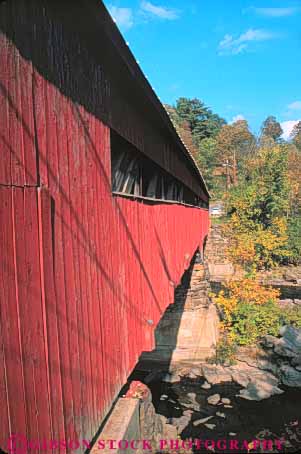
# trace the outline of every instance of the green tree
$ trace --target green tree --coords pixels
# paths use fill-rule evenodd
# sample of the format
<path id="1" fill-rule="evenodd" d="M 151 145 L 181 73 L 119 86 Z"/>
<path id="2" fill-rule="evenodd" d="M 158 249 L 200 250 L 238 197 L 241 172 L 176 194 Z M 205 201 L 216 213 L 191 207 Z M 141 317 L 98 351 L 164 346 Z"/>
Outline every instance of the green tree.
<path id="1" fill-rule="evenodd" d="M 200 100 L 196 98 L 190 99 L 182 97 L 178 99 L 175 106 L 165 105 L 167 111 L 180 136 L 195 158 L 204 176 L 210 191 L 213 196 L 222 195 L 224 185 L 221 180 L 220 175 L 216 176 L 216 167 L 217 163 L 216 156 L 216 141 L 215 139 L 223 125 L 225 125 L 225 120 L 214 113 Z"/>
<path id="2" fill-rule="evenodd" d="M 188 121 L 184 120 L 181 119 L 178 114 L 176 110 L 173 106 L 167 105 L 165 105 L 165 108 L 169 115 L 178 133 L 187 147 L 197 161 L 198 155 L 198 149 L 196 145 L 189 125 Z"/>
<path id="3" fill-rule="evenodd" d="M 180 120 L 187 122 L 189 126 L 196 144 L 198 144 L 202 139 L 215 136 L 219 131 L 221 127 L 225 124 L 225 120 L 212 112 L 204 103 L 204 102 L 196 98 L 190 99 L 182 97 L 177 100 L 175 109 Z"/>
<path id="4" fill-rule="evenodd" d="M 215 193 L 217 189 L 218 183 L 215 173 L 215 169 L 218 163 L 217 160 L 217 150 L 216 146 L 217 142 L 215 137 L 211 137 L 203 139 L 199 142 L 198 152 L 196 160 L 199 167 L 200 168 L 208 186 L 209 190 Z"/>

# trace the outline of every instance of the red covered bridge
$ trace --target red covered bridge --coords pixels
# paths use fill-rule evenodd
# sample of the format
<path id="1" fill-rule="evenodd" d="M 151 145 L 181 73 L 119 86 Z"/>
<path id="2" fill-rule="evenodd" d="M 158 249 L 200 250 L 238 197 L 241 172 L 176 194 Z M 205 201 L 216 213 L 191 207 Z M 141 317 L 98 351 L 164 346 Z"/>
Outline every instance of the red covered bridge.
<path id="1" fill-rule="evenodd" d="M 25 435 L 29 440 L 81 438 L 92 438 L 142 351 L 152 349 L 154 328 L 173 298 L 174 290 L 197 248 L 201 248 L 208 229 L 208 193 L 195 162 L 177 134 L 165 110 L 147 81 L 114 23 L 99 0 L 58 1 L 52 0 L 8 0 L 0 3 L 0 239 L 1 255 L 0 278 L 1 317 L 0 344 L 0 446 L 6 452 L 6 440 L 14 433 Z"/>

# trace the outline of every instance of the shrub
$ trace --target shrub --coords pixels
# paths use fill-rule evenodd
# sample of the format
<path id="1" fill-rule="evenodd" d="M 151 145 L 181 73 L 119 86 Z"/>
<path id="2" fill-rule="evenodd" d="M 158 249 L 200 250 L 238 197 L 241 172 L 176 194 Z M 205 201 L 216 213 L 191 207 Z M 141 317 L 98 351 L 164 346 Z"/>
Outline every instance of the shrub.
<path id="1" fill-rule="evenodd" d="M 238 305 L 232 314 L 232 321 L 231 334 L 233 341 L 240 345 L 251 345 L 261 338 L 269 334 L 270 335 L 278 336 L 281 325 L 281 316 L 280 318 L 281 311 L 277 304 L 274 301 L 270 300 L 267 302 L 260 305 L 249 303 L 242 303 Z"/>
<path id="2" fill-rule="evenodd" d="M 268 334 L 274 335 L 278 335 L 280 327 L 282 322 L 280 316 L 281 312 L 277 302 L 279 295 L 279 291 L 259 284 L 253 277 L 228 282 L 223 290 L 213 299 L 221 311 L 222 317 L 222 321 L 221 326 L 225 336 L 233 343 L 239 345 L 252 345 L 260 338 Z"/>
<path id="3" fill-rule="evenodd" d="M 292 325 L 296 327 L 297 328 L 301 328 L 301 309 L 300 305 L 295 307 L 289 307 L 285 309 L 282 309 L 280 317 L 283 326 L 284 325 Z"/>
<path id="4" fill-rule="evenodd" d="M 232 324 L 231 315 L 238 305 L 242 303 L 248 303 L 258 305 L 260 305 L 270 301 L 276 302 L 279 297 L 279 291 L 269 287 L 265 287 L 256 281 L 254 277 L 245 277 L 241 279 L 229 281 L 224 285 L 224 289 L 219 292 L 218 296 L 213 297 L 214 300 L 223 314 L 224 324 L 227 325 L 228 323 Z"/>
<path id="5" fill-rule="evenodd" d="M 227 365 L 231 365 L 235 364 L 235 355 L 237 351 L 237 346 L 229 337 L 225 332 L 224 334 L 219 340 L 216 347 L 216 353 L 215 362 L 216 364 Z"/>
<path id="6" fill-rule="evenodd" d="M 219 292 L 218 296 L 211 296 L 220 310 L 222 316 L 221 329 L 223 336 L 217 347 L 217 358 L 220 363 L 231 356 L 235 349 L 235 345 L 240 346 L 249 346 L 254 344 L 261 338 L 267 335 L 278 336 L 281 325 L 292 325 L 301 329 L 301 306 L 284 308 L 280 308 L 277 302 L 279 298 L 279 291 L 271 288 L 262 286 L 252 277 L 228 282 L 223 290 Z"/>

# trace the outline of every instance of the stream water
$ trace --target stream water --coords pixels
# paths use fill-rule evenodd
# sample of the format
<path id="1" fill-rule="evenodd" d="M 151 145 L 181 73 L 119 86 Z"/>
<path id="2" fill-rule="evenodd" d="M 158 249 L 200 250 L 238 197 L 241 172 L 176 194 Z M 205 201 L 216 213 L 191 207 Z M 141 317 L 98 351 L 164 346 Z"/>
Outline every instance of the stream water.
<path id="1" fill-rule="evenodd" d="M 155 381 L 147 385 L 151 390 L 156 412 L 168 418 L 168 422 L 173 423 L 173 418 L 180 418 L 186 410 L 192 409 L 191 420 L 180 436 L 182 440 L 195 439 L 210 440 L 214 441 L 236 439 L 242 443 L 244 440 L 251 441 L 255 439 L 285 440 L 284 447 L 281 451 L 274 450 L 274 452 L 281 452 L 288 453 L 301 452 L 301 389 L 288 388 L 282 387 L 284 393 L 259 402 L 246 400 L 236 396 L 241 387 L 233 383 L 220 384 L 213 386 L 208 390 L 202 389 L 204 378 L 194 379 L 183 378 L 180 382 L 171 384 L 160 381 Z M 217 393 L 223 398 L 228 398 L 231 402 L 228 408 L 223 404 L 213 405 L 208 404 L 207 397 Z M 194 453 L 225 452 L 235 452 L 230 450 L 221 450 L 195 449 Z M 136 372 L 131 379 L 143 381 L 147 374 Z M 207 423 L 209 427 L 204 424 L 194 425 L 194 421 L 213 416 Z M 191 396 L 199 406 L 199 410 L 191 402 Z M 242 448 L 239 452 L 249 452 Z M 221 413 L 224 417 L 216 415 Z M 260 452 L 256 450 L 251 452 Z"/>

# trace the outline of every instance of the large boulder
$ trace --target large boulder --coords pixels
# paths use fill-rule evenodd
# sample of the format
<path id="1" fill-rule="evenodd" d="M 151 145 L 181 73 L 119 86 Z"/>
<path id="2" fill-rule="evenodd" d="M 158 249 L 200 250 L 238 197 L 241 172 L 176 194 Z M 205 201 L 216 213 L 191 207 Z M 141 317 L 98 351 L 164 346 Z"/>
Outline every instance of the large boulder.
<path id="1" fill-rule="evenodd" d="M 213 365 L 207 364 L 202 366 L 203 374 L 203 375 L 209 384 L 213 385 L 218 384 L 224 382 L 231 382 L 232 378 L 230 373 L 228 369 L 219 365 Z"/>
<path id="2" fill-rule="evenodd" d="M 301 352 L 300 354 L 296 356 L 293 359 L 292 357 L 291 364 L 297 368 L 300 366 L 301 366 Z"/>
<path id="3" fill-rule="evenodd" d="M 279 380 L 276 376 L 269 372 L 255 367 L 252 367 L 245 363 L 240 363 L 236 365 L 228 369 L 230 369 L 233 380 L 244 388 L 240 392 L 238 396 L 250 400 L 261 400 L 266 399 L 276 394 L 280 394 L 284 391 L 278 388 Z"/>
<path id="4" fill-rule="evenodd" d="M 281 379 L 282 383 L 290 387 L 301 387 L 301 372 L 297 370 L 293 367 L 288 365 L 282 365 L 279 370 L 280 371 Z"/>
<path id="5" fill-rule="evenodd" d="M 238 384 L 243 387 L 247 387 L 250 381 L 248 374 L 238 366 L 231 366 L 229 369 L 231 374 L 232 380 Z"/>
<path id="6" fill-rule="evenodd" d="M 259 380 L 250 382 L 246 388 L 241 390 L 237 396 L 248 400 L 252 400 L 259 401 L 265 399 L 277 394 L 281 394 L 285 392 L 276 386 L 262 380 Z"/>
<path id="7" fill-rule="evenodd" d="M 273 336 L 266 336 L 263 342 L 264 345 L 269 348 L 273 348 L 274 352 L 281 357 L 289 358 L 293 358 L 300 353 L 301 349 L 301 330 L 290 326 L 283 326 L 280 331 L 281 339 Z"/>
<path id="8" fill-rule="evenodd" d="M 296 353 L 300 353 L 301 349 L 301 329 L 298 329 L 292 326 L 283 326 L 280 331 L 280 335 L 284 337 L 282 338 L 291 345 L 292 349 L 296 350 Z"/>
<path id="9" fill-rule="evenodd" d="M 283 326 L 280 331 L 281 338 L 275 340 L 274 345 L 274 352 L 281 356 L 285 357 L 292 358 L 300 353 L 301 349 L 301 330 L 295 328 L 291 326 Z"/>

